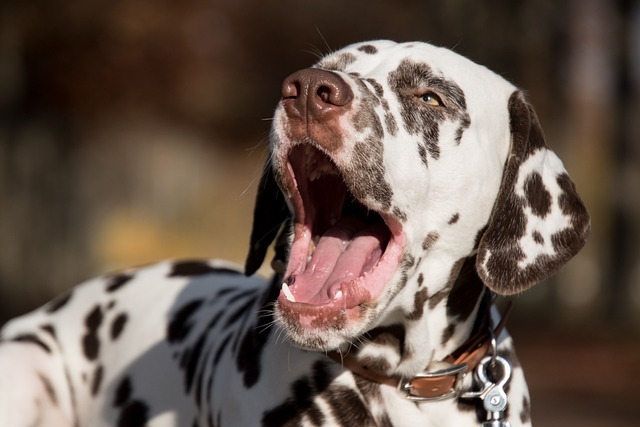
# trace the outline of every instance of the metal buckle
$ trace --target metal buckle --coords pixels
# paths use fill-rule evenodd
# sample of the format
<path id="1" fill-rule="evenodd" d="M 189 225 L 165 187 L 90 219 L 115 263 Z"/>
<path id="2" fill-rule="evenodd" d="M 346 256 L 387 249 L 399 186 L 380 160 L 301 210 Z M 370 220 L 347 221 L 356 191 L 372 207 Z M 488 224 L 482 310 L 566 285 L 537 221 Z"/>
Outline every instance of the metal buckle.
<path id="1" fill-rule="evenodd" d="M 426 372 L 420 373 L 409 379 L 402 378 L 398 385 L 398 390 L 403 393 L 405 398 L 411 401 L 436 401 L 448 399 L 457 396 L 460 392 L 459 388 L 465 375 L 466 375 L 468 366 L 465 362 L 461 364 L 453 365 L 446 368 L 431 372 Z M 414 379 L 439 377 L 444 376 L 449 376 L 452 375 L 456 375 L 456 379 L 451 390 L 443 395 L 432 397 L 424 397 L 415 395 L 411 393 L 412 387 L 411 383 Z"/>

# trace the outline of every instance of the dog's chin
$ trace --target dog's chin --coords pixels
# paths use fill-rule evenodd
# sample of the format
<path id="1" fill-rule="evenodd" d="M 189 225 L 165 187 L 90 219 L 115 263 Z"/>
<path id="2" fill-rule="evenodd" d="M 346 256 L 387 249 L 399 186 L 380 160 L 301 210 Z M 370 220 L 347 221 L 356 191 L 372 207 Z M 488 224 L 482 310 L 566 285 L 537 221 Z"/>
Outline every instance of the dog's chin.
<path id="1" fill-rule="evenodd" d="M 375 308 L 375 304 L 359 306 L 348 309 L 331 306 L 316 307 L 307 304 L 291 302 L 281 296 L 276 303 L 275 308 L 276 321 L 281 329 L 285 332 L 290 341 L 299 347 L 307 350 L 324 351 L 334 350 L 340 347 L 344 342 L 350 342 L 357 336 L 364 332 Z"/>

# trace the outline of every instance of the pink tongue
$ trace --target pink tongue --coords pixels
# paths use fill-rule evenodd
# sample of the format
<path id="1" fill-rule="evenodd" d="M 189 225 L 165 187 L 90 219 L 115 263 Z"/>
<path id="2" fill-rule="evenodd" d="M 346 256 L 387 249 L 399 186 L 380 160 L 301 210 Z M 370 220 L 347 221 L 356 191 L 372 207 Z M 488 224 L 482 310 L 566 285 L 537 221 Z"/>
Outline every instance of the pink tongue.
<path id="1" fill-rule="evenodd" d="M 322 304 L 331 300 L 342 284 L 356 279 L 374 267 L 382 254 L 381 240 L 384 235 L 386 229 L 382 224 L 365 227 L 359 220 L 346 218 L 342 220 L 331 228 L 320 238 L 310 261 L 303 272 L 296 277 L 293 285 L 295 289 L 294 293 L 297 301 L 312 304 Z"/>

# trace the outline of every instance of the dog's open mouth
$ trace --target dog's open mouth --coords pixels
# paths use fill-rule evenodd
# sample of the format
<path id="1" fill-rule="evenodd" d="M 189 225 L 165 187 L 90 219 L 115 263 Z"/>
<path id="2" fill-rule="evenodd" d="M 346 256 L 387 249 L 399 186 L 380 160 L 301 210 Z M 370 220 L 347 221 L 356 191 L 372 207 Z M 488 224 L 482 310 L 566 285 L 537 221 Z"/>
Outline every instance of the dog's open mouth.
<path id="1" fill-rule="evenodd" d="M 285 304 L 305 305 L 305 310 L 314 307 L 348 309 L 375 300 L 382 292 L 386 284 L 397 269 L 403 246 L 400 224 L 392 218 L 370 210 L 355 198 L 346 185 L 340 172 L 330 158 L 310 145 L 297 145 L 288 154 L 288 173 L 295 188 L 292 193 L 295 216 L 294 238 L 279 300 Z"/>

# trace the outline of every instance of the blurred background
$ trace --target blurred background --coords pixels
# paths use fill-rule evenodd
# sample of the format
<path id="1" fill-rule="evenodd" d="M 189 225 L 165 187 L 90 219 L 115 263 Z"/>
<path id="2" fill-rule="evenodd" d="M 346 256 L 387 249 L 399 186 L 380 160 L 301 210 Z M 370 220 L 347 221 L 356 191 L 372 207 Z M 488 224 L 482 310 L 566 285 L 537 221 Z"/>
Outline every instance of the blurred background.
<path id="1" fill-rule="evenodd" d="M 0 322 L 39 305 L 70 286 L 92 276 L 123 267 L 174 257 L 222 257 L 242 263 L 248 239 L 253 198 L 264 158 L 270 121 L 283 77 L 316 61 L 317 57 L 346 44 L 369 39 L 421 40 L 448 47 L 485 65 L 527 90 L 546 132 L 548 144 L 562 157 L 593 217 L 593 235 L 587 247 L 558 276 L 517 298 L 511 327 L 532 388 L 534 420 L 543 426 L 639 426 L 640 402 L 636 388 L 640 378 L 640 4 L 632 0 L 354 1 L 159 0 L 25 0 L 0 2 Z"/>

